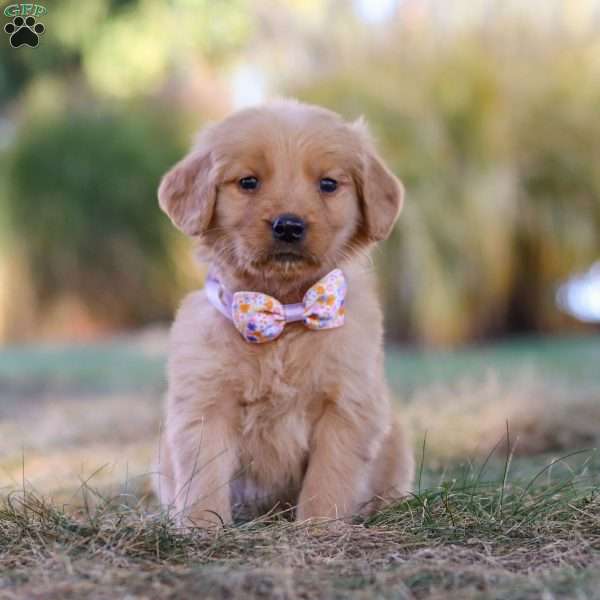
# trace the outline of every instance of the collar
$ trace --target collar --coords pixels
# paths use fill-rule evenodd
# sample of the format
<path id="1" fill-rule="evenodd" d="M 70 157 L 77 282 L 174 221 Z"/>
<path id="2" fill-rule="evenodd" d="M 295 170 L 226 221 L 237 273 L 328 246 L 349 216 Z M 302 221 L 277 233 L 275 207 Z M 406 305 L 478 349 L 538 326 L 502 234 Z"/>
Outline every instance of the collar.
<path id="1" fill-rule="evenodd" d="M 339 327 L 344 324 L 345 298 L 347 286 L 345 277 L 341 269 L 335 269 L 315 283 L 305 294 L 302 303 L 283 304 L 273 297 L 259 292 L 243 291 L 232 293 L 227 290 L 214 272 L 210 272 L 205 283 L 205 292 L 208 300 L 220 313 L 233 323 L 247 341 L 257 343 L 272 341 L 280 335 L 286 324 L 301 321 L 310 329 L 317 330 Z"/>

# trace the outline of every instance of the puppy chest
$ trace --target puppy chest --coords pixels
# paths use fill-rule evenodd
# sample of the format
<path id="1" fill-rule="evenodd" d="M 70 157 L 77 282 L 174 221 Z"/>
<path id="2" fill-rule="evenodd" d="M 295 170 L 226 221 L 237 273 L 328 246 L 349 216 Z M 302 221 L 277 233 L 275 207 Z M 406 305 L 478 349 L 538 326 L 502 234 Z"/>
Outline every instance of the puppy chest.
<path id="1" fill-rule="evenodd" d="M 269 395 L 251 404 L 241 404 L 239 411 L 240 457 L 242 467 L 252 473 L 254 479 L 268 485 L 287 480 L 296 480 L 301 477 L 309 450 L 312 426 L 306 406 L 300 402 L 293 402 L 288 394 L 281 396 L 275 391 Z"/>
<path id="2" fill-rule="evenodd" d="M 298 482 L 302 479 L 312 439 L 313 430 L 325 404 L 326 396 L 320 373 L 321 365 L 318 353 L 310 354 L 300 345 L 304 336 L 289 335 L 260 349 L 256 354 L 246 355 L 247 360 L 239 362 L 235 372 L 237 376 L 236 419 L 241 467 L 251 474 L 253 479 L 269 487 L 292 481 Z"/>

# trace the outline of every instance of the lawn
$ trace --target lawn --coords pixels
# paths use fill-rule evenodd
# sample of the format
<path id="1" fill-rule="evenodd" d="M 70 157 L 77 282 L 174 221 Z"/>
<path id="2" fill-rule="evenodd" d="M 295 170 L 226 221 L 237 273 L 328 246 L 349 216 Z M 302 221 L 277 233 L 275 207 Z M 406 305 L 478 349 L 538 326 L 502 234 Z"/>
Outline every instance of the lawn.
<path id="1" fill-rule="evenodd" d="M 523 339 L 447 353 L 389 347 L 387 371 L 400 410 L 412 432 L 419 465 L 413 496 L 364 522 L 295 524 L 276 514 L 211 535 L 200 532 L 182 533 L 165 516 L 158 513 L 149 492 L 147 475 L 159 426 L 164 377 L 164 334 L 159 330 L 84 347 L 28 347 L 0 350 L 0 598 L 333 598 L 600 598 L 600 455 L 594 450 L 600 438 L 600 338 Z"/>

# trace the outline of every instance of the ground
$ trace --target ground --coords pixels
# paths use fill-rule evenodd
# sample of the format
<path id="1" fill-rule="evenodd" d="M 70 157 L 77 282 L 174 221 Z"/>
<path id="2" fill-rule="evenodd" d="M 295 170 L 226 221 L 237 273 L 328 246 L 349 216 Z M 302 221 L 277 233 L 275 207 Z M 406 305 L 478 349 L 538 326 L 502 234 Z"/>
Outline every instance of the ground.
<path id="1" fill-rule="evenodd" d="M 600 438 L 600 338 L 521 339 L 453 352 L 425 352 L 389 347 L 387 370 L 400 410 L 413 434 L 419 469 L 413 496 L 364 522 L 295 524 L 276 514 L 214 534 L 178 531 L 165 515 L 159 513 L 149 492 L 148 475 L 160 420 L 161 396 L 164 389 L 164 333 L 158 330 L 83 347 L 28 347 L 0 350 L 0 598 L 66 599 L 71 598 L 472 598 L 600 598 L 600 457 L 594 449 Z"/>

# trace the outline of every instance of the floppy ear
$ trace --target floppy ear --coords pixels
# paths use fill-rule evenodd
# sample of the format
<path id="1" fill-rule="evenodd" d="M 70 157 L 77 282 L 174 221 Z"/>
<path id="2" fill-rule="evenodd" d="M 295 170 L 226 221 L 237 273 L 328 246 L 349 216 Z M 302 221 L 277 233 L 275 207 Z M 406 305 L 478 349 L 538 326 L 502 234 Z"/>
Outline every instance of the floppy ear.
<path id="1" fill-rule="evenodd" d="M 364 154 L 363 158 L 362 171 L 358 179 L 359 194 L 361 198 L 365 223 L 365 233 L 370 241 L 380 241 L 386 239 L 390 234 L 402 208 L 404 196 L 404 188 L 401 182 L 390 171 L 376 154 L 364 121 L 361 119 L 353 125 L 363 139 Z"/>
<path id="2" fill-rule="evenodd" d="M 216 197 L 216 185 L 210 153 L 204 149 L 193 151 L 176 165 L 163 177 L 158 190 L 159 205 L 172 221 L 182 232 L 190 236 L 198 235 L 206 231 L 212 218 Z"/>

